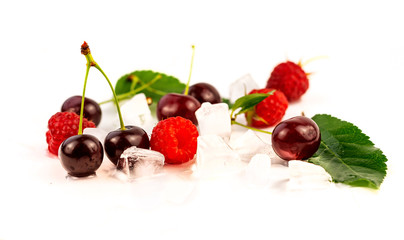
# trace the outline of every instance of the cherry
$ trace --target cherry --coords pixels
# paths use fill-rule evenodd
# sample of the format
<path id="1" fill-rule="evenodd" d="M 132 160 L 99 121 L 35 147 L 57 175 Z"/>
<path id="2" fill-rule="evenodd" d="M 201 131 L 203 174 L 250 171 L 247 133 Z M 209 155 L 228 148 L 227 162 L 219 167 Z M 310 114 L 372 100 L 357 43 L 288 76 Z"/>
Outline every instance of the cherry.
<path id="1" fill-rule="evenodd" d="M 190 72 L 186 86 L 183 94 L 174 93 L 170 93 L 163 96 L 158 102 L 156 111 L 157 117 L 159 121 L 172 117 L 180 116 L 190 120 L 196 125 L 198 124 L 196 119 L 195 112 L 201 105 L 201 104 L 195 97 L 188 95 L 189 91 L 192 69 L 195 51 L 195 47 L 192 45 L 192 56 L 191 63 Z"/>
<path id="2" fill-rule="evenodd" d="M 175 93 L 167 94 L 160 99 L 157 105 L 157 116 L 158 120 L 162 120 L 171 117 L 180 116 L 187 119 L 191 120 L 197 126 L 197 120 L 195 115 L 195 111 L 201 106 L 200 102 L 195 98 L 189 95 L 179 94 Z"/>
<path id="3" fill-rule="evenodd" d="M 315 122 L 311 119 L 303 116 L 297 116 L 281 122 L 275 127 L 272 133 L 272 146 L 274 150 L 278 156 L 285 160 L 301 160 L 306 159 L 310 157 L 318 150 L 321 140 L 321 136 L 319 128 Z"/>
<path id="4" fill-rule="evenodd" d="M 84 117 L 93 122 L 97 127 L 99 123 L 100 123 L 102 114 L 101 109 L 98 103 L 93 100 L 89 98 L 85 97 L 84 102 Z M 82 96 L 73 96 L 69 98 L 62 104 L 61 110 L 62 112 L 69 111 L 75 112 L 76 114 L 80 115 Z"/>
<path id="5" fill-rule="evenodd" d="M 119 159 L 122 153 L 128 148 L 132 146 L 135 146 L 139 148 L 149 149 L 150 146 L 148 134 L 141 128 L 136 126 L 125 126 L 125 130 L 119 129 L 109 132 L 106 137 L 104 142 L 105 150 L 107 156 L 114 165 L 117 165 Z"/>
<path id="6" fill-rule="evenodd" d="M 198 83 L 190 86 L 189 89 L 188 94 L 191 96 L 195 97 L 201 104 L 204 102 L 210 102 L 211 104 L 220 103 L 221 101 L 221 97 L 217 89 L 212 85 L 208 83 L 205 83 L 201 82 L 203 83 Z"/>
<path id="7" fill-rule="evenodd" d="M 76 177 L 86 177 L 95 174 L 95 171 L 102 165 L 104 151 L 101 142 L 95 137 L 91 135 L 84 134 L 80 134 L 68 138 L 61 144 L 59 152 L 59 157 L 63 168 L 67 171 L 69 175 Z"/>
<path id="8" fill-rule="evenodd" d="M 88 70 L 90 66 L 93 66 L 100 71 L 105 78 L 110 87 L 112 92 L 120 123 L 120 129 L 110 132 L 107 135 L 104 142 L 105 151 L 109 159 L 116 165 L 120 156 L 126 148 L 133 146 L 149 149 L 149 139 L 147 133 L 141 128 L 134 126 L 125 126 L 123 122 L 122 114 L 121 113 L 117 96 L 111 82 L 107 76 L 97 63 L 94 60 L 91 54 L 88 46 L 86 42 L 82 45 L 82 54 L 86 56 L 87 61 L 87 65 L 86 80 L 88 75 Z"/>
<path id="9" fill-rule="evenodd" d="M 84 42 L 81 48 L 81 52 L 87 57 L 87 64 L 83 90 L 79 111 L 80 117 L 78 131 L 78 135 L 67 138 L 60 146 L 58 155 L 62 165 L 68 173 L 69 175 L 77 177 L 86 177 L 95 174 L 95 172 L 100 166 L 103 160 L 104 150 L 99 140 L 94 136 L 83 134 L 83 122 L 85 103 L 85 93 L 89 70 L 91 66 L 98 66 L 93 60 L 88 46 L 86 42 Z"/>

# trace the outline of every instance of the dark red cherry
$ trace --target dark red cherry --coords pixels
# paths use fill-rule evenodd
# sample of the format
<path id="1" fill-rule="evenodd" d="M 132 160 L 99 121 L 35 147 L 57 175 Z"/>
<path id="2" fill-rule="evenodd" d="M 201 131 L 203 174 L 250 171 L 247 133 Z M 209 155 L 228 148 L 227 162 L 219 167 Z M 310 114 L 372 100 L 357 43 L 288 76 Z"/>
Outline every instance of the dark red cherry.
<path id="1" fill-rule="evenodd" d="M 157 105 L 157 116 L 158 120 L 162 120 L 171 117 L 180 116 L 187 119 L 191 120 L 197 126 L 197 120 L 195 116 L 195 112 L 201 105 L 199 101 L 193 97 L 189 95 L 179 94 L 175 93 L 167 94 L 160 99 Z"/>
<path id="2" fill-rule="evenodd" d="M 274 150 L 278 156 L 285 160 L 301 160 L 310 158 L 318 149 L 320 144 L 321 138 L 320 130 L 318 126 L 312 119 L 302 116 L 297 116 L 281 122 L 275 127 L 272 133 L 272 146 Z"/>
<path id="3" fill-rule="evenodd" d="M 219 93 L 216 88 L 212 85 L 208 83 L 196 83 L 198 84 L 191 85 L 189 88 L 188 95 L 195 97 L 201 104 L 204 102 L 210 102 L 211 104 L 220 103 L 221 101 L 221 97 Z"/>
<path id="4" fill-rule="evenodd" d="M 115 165 L 117 165 L 119 159 L 124 150 L 132 146 L 135 146 L 140 148 L 149 149 L 150 146 L 148 134 L 141 128 L 136 126 L 125 126 L 125 130 L 118 129 L 108 133 L 105 139 L 104 143 L 105 151 L 107 156 L 111 161 Z"/>
<path id="5" fill-rule="evenodd" d="M 59 158 L 63 167 L 69 175 L 76 177 L 85 177 L 94 174 L 96 170 L 100 167 L 103 160 L 103 153 L 104 155 L 103 147 L 100 141 L 95 137 L 91 135 L 84 134 L 80 135 L 76 135 L 68 138 L 61 144 L 59 151 Z"/>
<path id="6" fill-rule="evenodd" d="M 102 114 L 101 109 L 98 103 L 93 100 L 89 98 L 85 97 L 84 104 L 84 117 L 89 120 L 93 122 L 97 127 L 99 123 L 100 123 Z M 73 96 L 65 100 L 61 108 L 61 112 L 71 111 L 76 113 L 80 115 L 82 96 Z"/>

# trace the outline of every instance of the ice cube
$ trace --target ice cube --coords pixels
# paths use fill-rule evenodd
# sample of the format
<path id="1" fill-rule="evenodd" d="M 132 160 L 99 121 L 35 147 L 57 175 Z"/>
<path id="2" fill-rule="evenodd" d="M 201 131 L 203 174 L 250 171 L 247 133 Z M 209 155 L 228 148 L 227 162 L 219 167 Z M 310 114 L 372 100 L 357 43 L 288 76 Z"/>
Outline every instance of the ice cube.
<path id="1" fill-rule="evenodd" d="M 120 108 L 125 125 L 134 125 L 143 128 L 147 133 L 151 133 L 152 129 L 155 124 L 155 122 L 151 114 L 151 112 L 147 102 L 146 97 L 143 93 L 139 93 L 141 94 L 137 94 L 130 99 L 126 101 L 122 104 Z M 116 116 L 115 124 L 115 128 L 119 128 L 119 121 Z"/>
<path id="2" fill-rule="evenodd" d="M 258 84 L 254 81 L 250 74 L 247 74 L 238 79 L 230 85 L 229 99 L 231 103 L 233 103 L 239 98 L 249 93 L 251 90 L 259 88 Z"/>
<path id="3" fill-rule="evenodd" d="M 86 134 L 94 136 L 102 143 L 104 143 L 105 138 L 108 133 L 108 132 L 103 129 L 99 128 L 86 128 L 83 130 L 83 134 Z"/>
<path id="4" fill-rule="evenodd" d="M 163 168 L 165 158 L 162 154 L 156 151 L 151 150 L 147 149 L 138 148 L 135 146 L 126 149 L 121 155 L 120 159 L 118 160 L 117 167 L 120 170 L 130 178 L 148 177 L 161 172 Z"/>
<path id="5" fill-rule="evenodd" d="M 200 176 L 205 177 L 210 177 L 221 176 L 236 173 L 241 171 L 243 166 L 241 161 L 239 155 L 231 149 L 227 143 L 221 137 L 217 135 L 204 135 L 198 137 L 197 142 L 197 148 L 196 171 Z"/>
<path id="6" fill-rule="evenodd" d="M 266 148 L 265 152 L 270 156 L 272 164 L 278 164 L 286 166 L 288 165 L 288 161 L 285 160 L 279 157 L 275 152 L 272 147 L 272 145 L 267 145 Z"/>
<path id="7" fill-rule="evenodd" d="M 218 135 L 223 138 L 226 142 L 230 139 L 231 131 L 231 122 L 229 110 L 227 103 L 222 103 L 212 104 L 208 102 L 204 102 L 201 106 L 195 113 L 195 115 L 198 121 L 199 133 L 201 136 L 213 134 Z"/>
<path id="8" fill-rule="evenodd" d="M 261 139 L 254 131 L 249 129 L 244 134 L 240 136 L 235 139 L 230 139 L 232 140 L 228 143 L 232 148 L 240 157 L 242 161 L 249 162 L 253 156 L 259 153 L 264 153 L 266 152 L 268 148 L 268 144 L 267 144 L 261 140 Z"/>
<path id="9" fill-rule="evenodd" d="M 253 184 L 262 185 L 269 183 L 271 172 L 271 160 L 268 154 L 255 154 L 251 159 L 251 160 L 245 169 L 245 175 L 248 182 Z"/>
<path id="10" fill-rule="evenodd" d="M 288 162 L 289 168 L 289 189 L 295 190 L 304 189 L 315 189 L 329 187 L 331 183 L 331 176 L 320 166 L 310 163 L 306 161 L 296 160 L 292 160 Z"/>

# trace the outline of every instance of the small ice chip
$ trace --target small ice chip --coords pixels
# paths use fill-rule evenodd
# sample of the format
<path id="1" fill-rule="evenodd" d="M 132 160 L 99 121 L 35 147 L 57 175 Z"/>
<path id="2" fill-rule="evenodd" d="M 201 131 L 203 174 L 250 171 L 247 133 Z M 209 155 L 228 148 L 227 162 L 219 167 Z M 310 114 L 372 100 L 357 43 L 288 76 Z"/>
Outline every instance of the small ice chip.
<path id="1" fill-rule="evenodd" d="M 315 189 L 328 187 L 331 183 L 331 177 L 322 167 L 305 161 L 297 160 L 292 160 L 288 162 L 289 170 L 289 188 L 294 190 L 303 189 Z"/>
<path id="2" fill-rule="evenodd" d="M 164 155 L 156 151 L 145 149 L 135 147 L 137 146 L 132 146 L 124 151 L 121 155 L 120 159 L 119 159 L 117 164 L 117 168 L 131 178 L 147 177 L 161 172 L 163 168 L 165 157 L 164 159 Z"/>
<path id="3" fill-rule="evenodd" d="M 247 179 L 247 181 L 253 184 L 262 185 L 269 183 L 271 171 L 271 160 L 268 154 L 255 154 L 251 159 L 245 170 L 245 175 Z"/>
<path id="4" fill-rule="evenodd" d="M 212 104 L 208 102 L 204 102 L 201 106 L 195 113 L 195 115 L 198 121 L 199 133 L 201 136 L 206 135 L 213 134 L 221 136 L 226 142 L 229 140 L 231 133 L 231 122 L 228 105 L 226 103 L 222 103 Z"/>
<path id="5" fill-rule="evenodd" d="M 299 178 L 303 177 L 317 179 L 330 180 L 330 175 L 320 166 L 310 163 L 306 161 L 298 160 L 292 160 L 288 162 L 288 163 L 290 175 L 291 178 Z"/>
<path id="6" fill-rule="evenodd" d="M 215 176 L 225 175 L 238 172 L 242 170 L 242 164 L 239 155 L 230 148 L 220 136 L 216 135 L 205 135 L 203 136 L 199 136 L 197 142 L 197 160 L 196 158 L 197 173 L 202 176 L 214 177 Z"/>
<path id="7" fill-rule="evenodd" d="M 265 152 L 269 155 L 272 161 L 272 164 L 278 164 L 287 166 L 288 165 L 288 161 L 281 158 L 276 154 L 272 147 L 272 145 L 268 145 Z"/>
<path id="8" fill-rule="evenodd" d="M 250 74 L 247 74 L 242 77 L 238 79 L 230 85 L 230 89 L 229 98 L 231 103 L 234 103 L 238 98 L 242 97 L 250 92 L 251 90 L 259 88 L 258 84 L 254 81 Z"/>
<path id="9" fill-rule="evenodd" d="M 268 147 L 266 146 L 269 144 L 264 143 L 261 139 L 254 131 L 249 129 L 248 131 L 247 131 L 242 135 L 238 137 L 234 140 L 232 139 L 229 144 L 232 148 L 240 157 L 242 161 L 249 162 L 253 156 L 259 153 L 264 153 L 266 152 Z"/>

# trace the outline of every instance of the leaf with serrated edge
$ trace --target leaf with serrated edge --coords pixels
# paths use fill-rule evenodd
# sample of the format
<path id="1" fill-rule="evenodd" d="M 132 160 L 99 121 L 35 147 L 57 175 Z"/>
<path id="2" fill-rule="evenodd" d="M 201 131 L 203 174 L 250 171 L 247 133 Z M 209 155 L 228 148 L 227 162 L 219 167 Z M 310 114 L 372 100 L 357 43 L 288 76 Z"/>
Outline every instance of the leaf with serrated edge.
<path id="1" fill-rule="evenodd" d="M 380 149 L 375 147 L 373 143 L 370 141 L 368 136 L 363 133 L 360 129 L 353 124 L 325 114 L 317 114 L 312 119 L 316 122 L 320 129 L 321 135 L 321 142 L 318 151 L 307 161 L 321 166 L 330 174 L 334 182 L 338 182 L 350 185 L 378 189 L 383 181 L 387 168 L 386 163 L 387 159 Z"/>
<path id="2" fill-rule="evenodd" d="M 160 79 L 147 88 L 139 92 L 144 93 L 147 97 L 151 97 L 153 100 L 153 102 L 158 102 L 161 97 L 168 93 L 182 93 L 186 85 L 178 80 L 177 78 L 162 73 L 156 72 L 149 70 L 138 70 L 126 75 L 122 76 L 117 82 L 115 86 L 115 91 L 117 95 L 127 93 L 131 91 L 133 87 L 137 87 L 142 86 L 139 84 L 146 84 L 153 80 L 157 75 L 161 75 Z M 139 79 L 139 83 L 135 86 L 132 86 L 132 82 L 128 76 L 135 76 Z"/>

